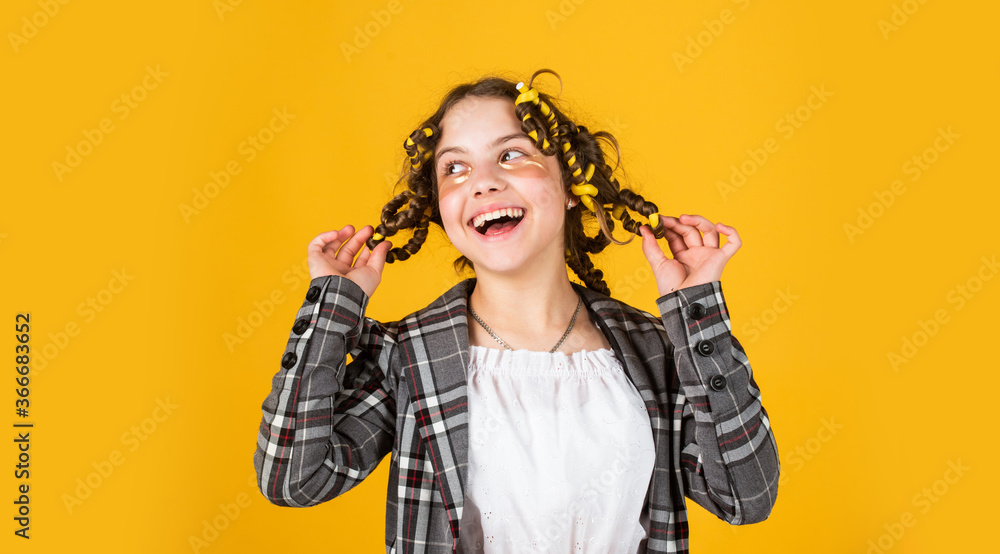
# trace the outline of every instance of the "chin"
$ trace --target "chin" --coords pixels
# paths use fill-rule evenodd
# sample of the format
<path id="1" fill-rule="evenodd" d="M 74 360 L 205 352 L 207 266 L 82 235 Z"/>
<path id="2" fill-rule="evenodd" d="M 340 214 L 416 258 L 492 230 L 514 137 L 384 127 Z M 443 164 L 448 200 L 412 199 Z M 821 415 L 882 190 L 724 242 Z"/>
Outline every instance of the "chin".
<path id="1" fill-rule="evenodd" d="M 478 273 L 485 272 L 496 274 L 515 274 L 531 265 L 529 259 L 523 259 L 519 256 L 513 256 L 500 252 L 487 253 L 480 251 L 473 252 L 459 250 L 472 264 L 474 271 Z"/>

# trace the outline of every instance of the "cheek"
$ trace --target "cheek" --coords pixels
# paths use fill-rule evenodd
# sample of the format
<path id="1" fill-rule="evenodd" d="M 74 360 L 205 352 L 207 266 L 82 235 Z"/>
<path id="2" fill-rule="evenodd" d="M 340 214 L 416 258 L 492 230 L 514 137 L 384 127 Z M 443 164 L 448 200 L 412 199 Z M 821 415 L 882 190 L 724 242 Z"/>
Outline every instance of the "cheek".
<path id="1" fill-rule="evenodd" d="M 565 204 L 566 200 L 571 194 L 568 187 L 563 181 L 563 176 L 560 167 L 559 162 L 553 159 L 549 159 L 549 179 L 550 186 L 546 188 L 554 202 L 561 205 Z"/>
<path id="2" fill-rule="evenodd" d="M 463 223 L 461 219 L 463 211 L 463 207 L 458 195 L 454 194 L 447 190 L 439 190 L 438 207 L 446 233 L 450 235 Z"/>
<path id="3" fill-rule="evenodd" d="M 540 205 L 547 207 L 560 206 L 564 206 L 568 193 L 564 191 L 561 181 L 557 179 L 548 178 L 539 181 L 532 187 L 536 201 Z"/>

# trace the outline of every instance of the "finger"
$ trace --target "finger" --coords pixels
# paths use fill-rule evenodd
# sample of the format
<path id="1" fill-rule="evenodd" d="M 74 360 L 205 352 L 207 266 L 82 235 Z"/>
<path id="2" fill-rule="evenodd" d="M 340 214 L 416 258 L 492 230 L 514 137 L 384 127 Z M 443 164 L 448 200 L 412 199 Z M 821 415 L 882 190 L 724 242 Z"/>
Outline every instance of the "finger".
<path id="1" fill-rule="evenodd" d="M 368 266 L 375 271 L 380 277 L 384 267 L 387 254 L 392 247 L 391 241 L 386 240 L 379 243 L 370 253 L 370 257 L 366 262 Z"/>
<path id="2" fill-rule="evenodd" d="M 665 219 L 664 224 L 669 227 L 679 235 L 683 237 L 684 244 L 688 246 L 703 246 L 701 234 L 697 228 L 691 225 L 686 224 L 682 222 L 677 218 L 672 217 L 662 218 L 660 219 Z M 681 250 L 687 249 L 683 247 Z"/>
<path id="3" fill-rule="evenodd" d="M 328 248 L 335 252 L 341 243 L 339 238 L 341 230 L 334 230 L 321 233 L 312 239 L 309 243 L 307 249 L 308 253 L 321 253 Z"/>
<path id="4" fill-rule="evenodd" d="M 720 248 L 728 257 L 732 257 L 742 245 L 741 239 L 736 229 L 719 222 L 717 226 L 720 232 L 726 236 L 726 243 Z"/>
<path id="5" fill-rule="evenodd" d="M 366 244 L 362 249 L 353 267 L 363 267 L 367 265 L 372 253 L 372 249 L 369 249 Z"/>
<path id="6" fill-rule="evenodd" d="M 642 248 L 644 255 L 649 263 L 654 268 L 658 267 L 666 258 L 665 254 L 657 244 L 657 240 L 652 231 L 648 225 L 642 225 L 640 228 L 640 233 L 642 237 Z"/>
<path id="7" fill-rule="evenodd" d="M 355 257 L 360 250 L 365 241 L 371 236 L 374 231 L 370 225 L 366 225 L 351 237 L 341 248 L 337 254 L 336 259 L 349 266 L 353 265 Z"/>
<path id="8" fill-rule="evenodd" d="M 719 234 L 714 224 L 709 220 L 701 215 L 693 214 L 683 214 L 680 219 L 684 222 L 692 224 L 703 234 L 704 245 L 711 247 L 719 247 Z"/>
<path id="9" fill-rule="evenodd" d="M 675 257 L 680 252 L 687 251 L 688 247 L 682 235 L 675 231 L 671 226 L 676 225 L 677 219 L 671 216 L 661 216 L 660 219 L 664 224 L 665 238 L 672 253 Z"/>
<path id="10" fill-rule="evenodd" d="M 371 254 L 371 250 L 366 247 L 361 248 L 361 251 L 357 258 L 354 262 L 354 267 L 358 268 L 366 266 Z"/>

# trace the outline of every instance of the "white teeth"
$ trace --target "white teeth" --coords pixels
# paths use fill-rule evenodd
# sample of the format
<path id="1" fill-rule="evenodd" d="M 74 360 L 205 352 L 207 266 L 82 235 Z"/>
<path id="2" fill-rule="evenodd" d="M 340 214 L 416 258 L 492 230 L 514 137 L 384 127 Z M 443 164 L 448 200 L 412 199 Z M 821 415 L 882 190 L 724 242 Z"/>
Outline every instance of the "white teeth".
<path id="1" fill-rule="evenodd" d="M 477 216 L 473 219 L 473 226 L 479 228 L 488 221 L 494 220 L 504 216 L 515 218 L 523 217 L 524 210 L 520 208 L 504 208 L 481 214 Z"/>

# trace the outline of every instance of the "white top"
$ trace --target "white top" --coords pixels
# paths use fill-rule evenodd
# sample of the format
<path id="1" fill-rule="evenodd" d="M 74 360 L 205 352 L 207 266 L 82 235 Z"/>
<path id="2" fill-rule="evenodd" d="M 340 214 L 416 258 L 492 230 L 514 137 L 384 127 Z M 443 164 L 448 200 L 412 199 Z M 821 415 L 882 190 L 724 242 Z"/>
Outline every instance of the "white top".
<path id="1" fill-rule="evenodd" d="M 650 421 L 643 402 L 611 349 L 577 352 L 572 354 L 493 349 L 472 345 L 468 371 L 469 427 L 469 467 L 459 537 L 459 553 L 582 552 L 606 554 L 633 554 L 644 550 L 649 524 L 643 509 L 655 459 Z"/>

